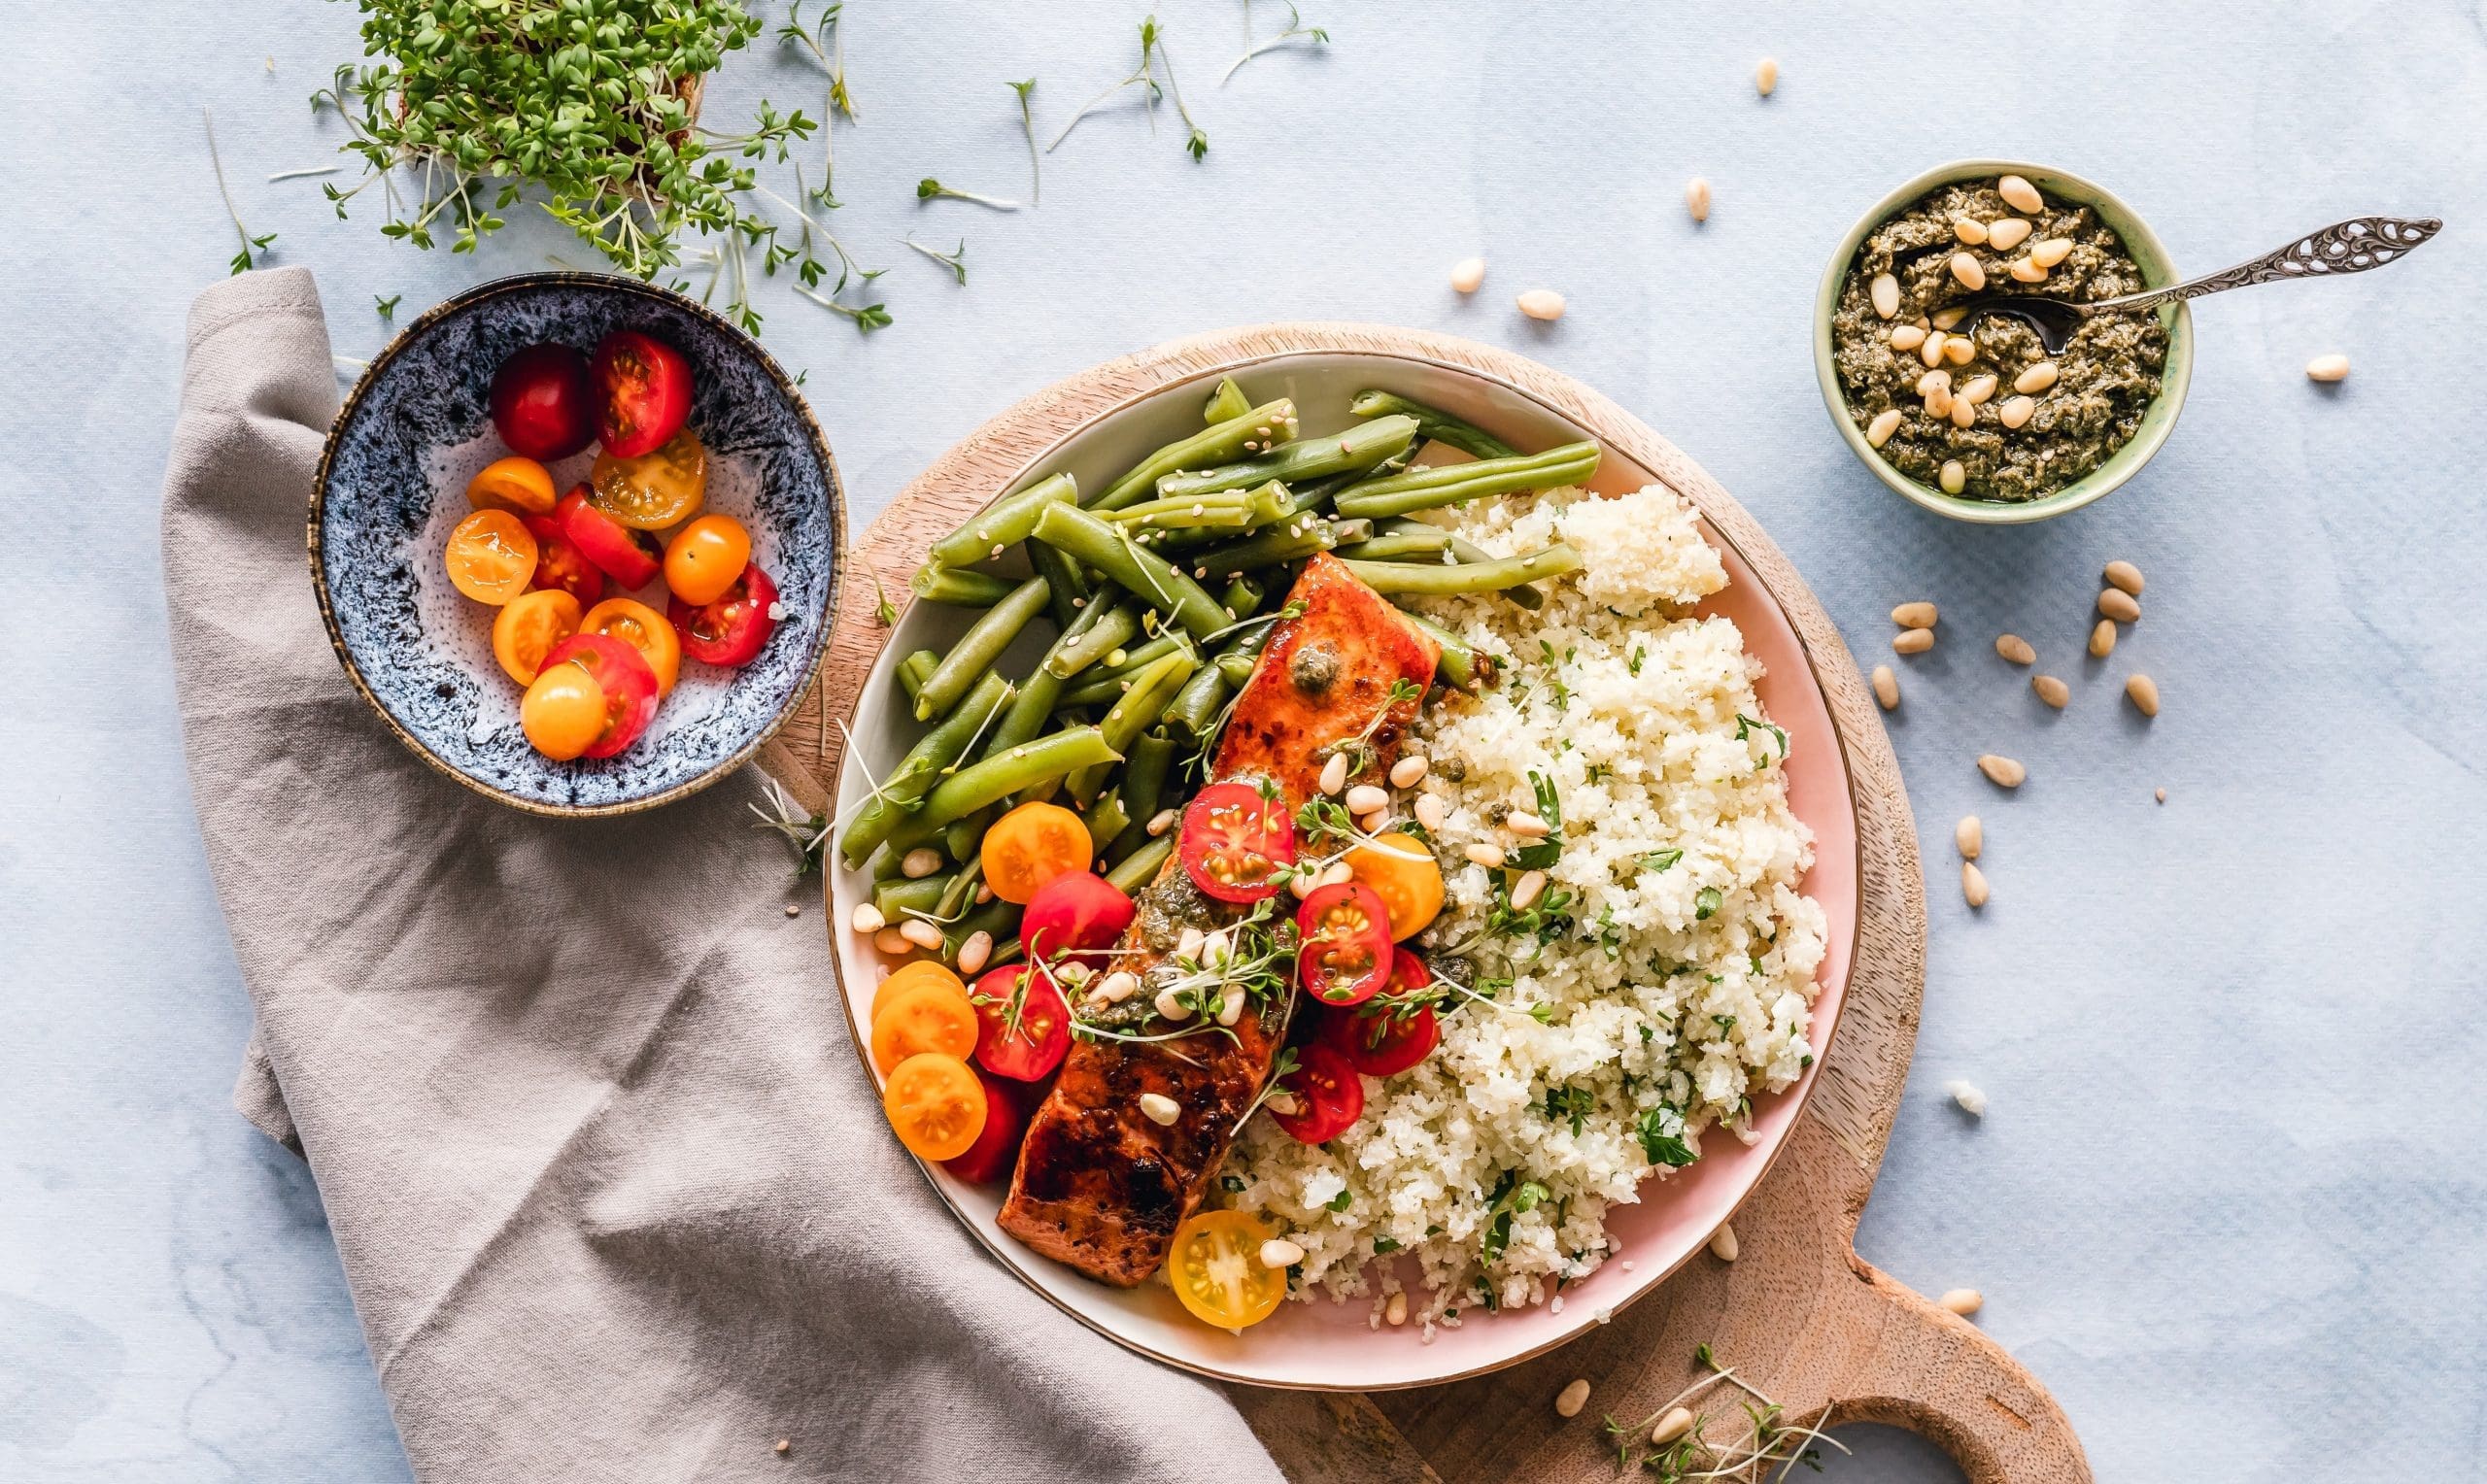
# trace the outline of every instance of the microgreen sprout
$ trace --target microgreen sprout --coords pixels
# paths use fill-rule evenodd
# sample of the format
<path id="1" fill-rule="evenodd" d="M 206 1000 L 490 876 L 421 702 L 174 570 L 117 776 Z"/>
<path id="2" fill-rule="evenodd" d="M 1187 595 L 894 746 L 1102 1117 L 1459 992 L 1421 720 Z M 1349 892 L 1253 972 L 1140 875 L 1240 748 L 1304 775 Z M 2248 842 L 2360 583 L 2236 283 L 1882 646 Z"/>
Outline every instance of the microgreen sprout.
<path id="1" fill-rule="evenodd" d="M 755 827 L 775 832 L 783 838 L 795 853 L 797 878 L 806 877 L 822 867 L 825 849 L 833 830 L 833 822 L 826 816 L 802 808 L 775 780 L 763 773 L 762 778 L 768 807 L 755 803 L 748 806 L 760 822 Z"/>
<path id="2" fill-rule="evenodd" d="M 1246 0 L 1245 8 L 1246 49 L 1230 67 L 1221 79 L 1221 87 L 1242 67 L 1261 54 L 1300 40 L 1314 46 L 1326 45 L 1331 40 L 1326 30 L 1320 27 L 1305 27 L 1297 8 L 1292 2 L 1288 4 L 1289 17 L 1286 27 L 1269 39 L 1253 42 L 1250 32 L 1249 4 Z"/>
<path id="3" fill-rule="evenodd" d="M 875 329 L 889 325 L 893 320 L 881 303 L 859 306 L 845 305 L 800 286 L 794 291 L 822 307 L 848 318 L 856 323 L 859 333 L 869 334 Z"/>
<path id="4" fill-rule="evenodd" d="M 1276 1094 L 1281 1091 L 1279 1085 L 1283 1078 L 1296 1072 L 1301 1066 L 1295 1047 L 1289 1046 L 1281 1050 L 1259 1093 L 1235 1123 L 1238 1130 Z"/>
<path id="5" fill-rule="evenodd" d="M 374 294 L 376 312 L 380 320 L 385 323 L 393 323 L 393 315 L 403 296 L 402 293 L 383 298 Z"/>
<path id="6" fill-rule="evenodd" d="M 1026 81 L 1008 83 L 1016 95 L 1031 164 L 1031 205 L 1036 204 L 1040 198 L 1040 153 L 1034 136 L 1031 96 L 1038 80 L 1032 77 Z"/>
<path id="7" fill-rule="evenodd" d="M 965 249 L 964 238 L 955 250 L 946 253 L 909 238 L 902 239 L 903 245 L 949 269 L 959 285 L 964 286 L 968 283 L 967 268 L 964 260 Z"/>
<path id="8" fill-rule="evenodd" d="M 807 52 L 828 76 L 828 93 L 821 132 L 823 141 L 822 183 L 816 197 L 824 207 L 835 208 L 839 204 L 834 199 L 834 119 L 841 113 L 850 124 L 857 121 L 843 68 L 842 30 L 842 3 L 828 3 L 815 25 L 807 29 L 801 20 L 801 0 L 790 9 L 788 20 L 777 32 L 782 46 L 796 46 Z"/>
<path id="9" fill-rule="evenodd" d="M 300 168 L 273 173 L 266 178 L 269 185 L 296 179 L 322 177 L 341 173 L 343 166 L 329 164 L 321 166 Z"/>
<path id="10" fill-rule="evenodd" d="M 1155 62 L 1160 44 L 1160 26 L 1152 12 L 1140 25 L 1141 47 L 1140 64 L 1131 74 L 1107 87 L 1074 114 L 1047 149 L 1047 153 L 1057 149 L 1085 117 L 1127 88 L 1138 87 L 1144 91 L 1143 106 L 1148 109 L 1153 129 L 1154 106 L 1164 91 L 1155 75 Z"/>
<path id="11" fill-rule="evenodd" d="M 1159 58 L 1163 63 L 1166 81 L 1180 118 L 1187 130 L 1186 150 L 1196 162 L 1203 160 L 1209 150 L 1208 134 L 1190 116 L 1176 80 L 1170 51 L 1161 37 L 1157 50 Z"/>
<path id="12" fill-rule="evenodd" d="M 894 626 L 900 617 L 899 612 L 886 593 L 877 573 L 874 578 L 876 600 L 874 611 L 876 621 L 884 627 Z"/>
<path id="13" fill-rule="evenodd" d="M 1766 1478 L 1799 1462 L 1820 1471 L 1817 1443 L 1827 1443 L 1845 1453 L 1851 1450 L 1824 1433 L 1832 1418 L 1829 1406 L 1808 1427 L 1784 1424 L 1784 1407 L 1725 1366 L 1720 1366 L 1707 1343 L 1696 1348 L 1695 1363 L 1709 1372 L 1658 1405 L 1650 1415 L 1634 1423 L 1619 1422 L 1610 1414 L 1604 1418 L 1606 1430 L 1617 1442 L 1618 1467 L 1648 1471 L 1662 1484 L 1691 1484 L 1695 1481 Z M 1721 1445 L 1707 1438 L 1708 1412 L 1696 1413 L 1686 1431 L 1646 1454 L 1636 1451 L 1661 1420 L 1707 1390 L 1724 1384 L 1744 1394 L 1738 1403 L 1749 1430 L 1743 1439 Z"/>
<path id="14" fill-rule="evenodd" d="M 254 253 L 264 254 L 278 235 L 273 232 L 255 237 L 243 223 L 226 184 L 216 140 L 212 110 L 202 107 L 202 113 L 211 163 L 219 190 L 240 241 L 240 249 L 228 264 L 230 274 L 237 275 L 258 265 Z"/>
<path id="15" fill-rule="evenodd" d="M 927 177 L 919 181 L 915 193 L 920 203 L 940 199 L 954 199 L 983 206 L 1000 211 L 1015 211 L 1019 209 L 1018 202 L 953 188 L 943 185 L 935 178 Z"/>

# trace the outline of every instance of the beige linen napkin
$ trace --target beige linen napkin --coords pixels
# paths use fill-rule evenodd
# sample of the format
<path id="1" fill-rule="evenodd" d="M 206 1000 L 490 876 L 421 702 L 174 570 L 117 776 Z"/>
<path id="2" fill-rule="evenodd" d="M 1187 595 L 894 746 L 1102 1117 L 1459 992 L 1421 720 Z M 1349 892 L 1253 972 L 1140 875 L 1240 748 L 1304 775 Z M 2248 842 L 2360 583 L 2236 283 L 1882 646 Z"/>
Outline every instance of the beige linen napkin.
<path id="1" fill-rule="evenodd" d="M 747 772 L 674 806 L 612 821 L 545 821 L 491 802 L 427 770 L 369 714 L 333 658 L 310 590 L 302 527 L 315 461 L 337 400 L 326 334 L 309 273 L 252 272 L 209 290 L 195 303 L 164 506 L 166 578 L 189 769 L 208 858 L 258 1023 L 236 1103 L 307 1158 L 324 1198 L 368 1343 L 414 1468 L 426 1480 L 997 1479 L 1277 1480 L 1276 1468 L 1224 1399 L 1199 1381 L 1132 1357 L 1053 1309 L 986 1256 L 938 1204 L 890 1135 L 837 1014 L 817 909 L 791 920 L 788 858 L 746 826 L 758 782 Z"/>

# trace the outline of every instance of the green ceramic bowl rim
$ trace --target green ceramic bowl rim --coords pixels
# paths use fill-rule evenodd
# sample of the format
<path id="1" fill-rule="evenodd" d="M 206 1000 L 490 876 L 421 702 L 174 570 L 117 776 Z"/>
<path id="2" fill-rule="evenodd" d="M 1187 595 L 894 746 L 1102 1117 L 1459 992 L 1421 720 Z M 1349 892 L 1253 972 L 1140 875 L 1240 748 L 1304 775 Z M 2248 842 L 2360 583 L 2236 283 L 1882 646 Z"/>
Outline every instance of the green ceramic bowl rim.
<path id="1" fill-rule="evenodd" d="M 2123 485 L 2158 452 L 2173 427 L 2190 384 L 2194 354 L 2190 308 L 2181 303 L 2159 311 L 2169 337 L 2161 388 L 2133 438 L 2090 474 L 2040 499 L 2019 503 L 1989 502 L 1949 495 L 1901 474 L 1868 443 L 1849 414 L 1833 360 L 1832 320 L 1841 287 L 1863 239 L 1884 221 L 1935 187 L 1964 180 L 2011 173 L 2025 176 L 2042 191 L 2092 206 L 2120 236 L 2151 287 L 2177 281 L 2171 257 L 2148 224 L 2119 198 L 2090 181 L 2056 168 L 2028 162 L 1994 159 L 1962 159 L 1932 168 L 1895 188 L 1863 214 L 1842 239 L 1823 275 L 1815 304 L 1814 358 L 1826 410 L 1850 449 L 1887 486 L 1918 506 L 1953 519 L 1984 524 L 2015 524 L 2045 520 L 2089 505 Z"/>

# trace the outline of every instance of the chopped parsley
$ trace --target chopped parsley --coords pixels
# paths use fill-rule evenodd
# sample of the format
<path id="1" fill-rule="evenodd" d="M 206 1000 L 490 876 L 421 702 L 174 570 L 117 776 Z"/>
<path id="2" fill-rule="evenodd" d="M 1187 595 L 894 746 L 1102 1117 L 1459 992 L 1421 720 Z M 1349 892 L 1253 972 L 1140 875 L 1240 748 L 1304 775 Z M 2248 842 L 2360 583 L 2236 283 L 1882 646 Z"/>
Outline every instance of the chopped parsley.
<path id="1" fill-rule="evenodd" d="M 1637 858 L 1637 864 L 1643 872 L 1660 872 L 1671 868 L 1682 860 L 1684 853 L 1681 849 L 1669 849 L 1650 853 Z"/>
<path id="2" fill-rule="evenodd" d="M 1514 1215 L 1533 1210 L 1539 1203 L 1550 1197 L 1550 1192 L 1533 1180 L 1521 1180 L 1516 1169 L 1504 1169 L 1488 1198 L 1488 1208 L 1493 1214 L 1482 1245 L 1482 1263 L 1489 1265 L 1499 1261 L 1508 1246 Z"/>
<path id="3" fill-rule="evenodd" d="M 1586 1118 L 1595 1108 L 1595 1096 L 1588 1088 L 1549 1088 L 1546 1096 L 1546 1114 L 1550 1119 L 1567 1120 L 1573 1136 L 1577 1138 L 1584 1132 Z"/>
<path id="4" fill-rule="evenodd" d="M 1652 1108 L 1644 1113 L 1635 1130 L 1635 1135 L 1651 1164 L 1676 1167 L 1687 1166 L 1698 1158 L 1697 1153 L 1677 1134 L 1666 1131 L 1666 1108 Z"/>
<path id="5" fill-rule="evenodd" d="M 1343 1189 L 1339 1194 L 1326 1203 L 1326 1208 L 1334 1212 L 1342 1213 L 1349 1209 L 1352 1201 L 1352 1191 Z"/>
<path id="6" fill-rule="evenodd" d="M 1387 1236 L 1376 1236 L 1373 1241 L 1373 1252 L 1377 1255 L 1382 1255 L 1398 1250 L 1401 1245 L 1397 1240 Z"/>
<path id="7" fill-rule="evenodd" d="M 1721 908 L 1723 901 L 1722 893 L 1716 887 L 1705 887 L 1696 894 L 1696 921 L 1706 921 Z"/>
<path id="8" fill-rule="evenodd" d="M 1640 674 L 1646 658 L 1646 651 L 1644 646 L 1636 644 L 1628 659 L 1628 670 L 1630 675 L 1636 677 Z"/>
<path id="9" fill-rule="evenodd" d="M 1787 755 L 1788 741 L 1786 730 L 1772 724 L 1748 717 L 1738 713 L 1736 738 L 1740 742 L 1747 741 L 1750 733 L 1766 730 L 1776 739 L 1778 760 L 1784 760 Z M 1756 772 L 1770 763 L 1774 759 L 1766 757 L 1755 763 Z"/>

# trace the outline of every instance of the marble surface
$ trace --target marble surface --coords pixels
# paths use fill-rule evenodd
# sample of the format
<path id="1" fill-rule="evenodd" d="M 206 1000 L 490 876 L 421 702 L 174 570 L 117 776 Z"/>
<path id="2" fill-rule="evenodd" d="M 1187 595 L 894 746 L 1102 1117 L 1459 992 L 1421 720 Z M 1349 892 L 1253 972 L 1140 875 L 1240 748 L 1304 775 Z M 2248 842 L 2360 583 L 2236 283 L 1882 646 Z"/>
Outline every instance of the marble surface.
<path id="1" fill-rule="evenodd" d="M 1268 54 L 1218 86 L 1244 24 L 1230 0 L 1167 0 L 1160 13 L 1210 154 L 1195 166 L 1171 121 L 1113 107 L 1045 158 L 1041 208 L 1010 214 L 912 198 L 917 178 L 1021 195 L 1028 166 L 1006 80 L 1036 75 L 1041 136 L 1132 64 L 1138 9 L 853 3 L 848 60 L 863 124 L 839 130 L 838 219 L 897 322 L 872 338 L 767 284 L 767 341 L 807 382 L 865 519 L 933 455 L 1011 399 L 1090 362 L 1187 330 L 1301 315 L 1414 323 L 1524 350 L 1597 386 L 1670 434 L 1755 511 L 1805 571 L 1861 657 L 1883 658 L 1894 601 L 1938 600 L 1944 643 L 1900 666 L 1907 701 L 1891 723 L 1930 864 L 1931 967 L 1918 1060 L 1860 1246 L 1918 1288 L 1982 1287 L 1985 1324 L 2063 1400 L 2103 1480 L 2296 1479 L 2355 1456 L 2375 1476 L 2456 1478 L 2487 1448 L 2487 1179 L 2481 1179 L 2487 665 L 2477 346 L 2487 331 L 2487 10 L 2470 0 L 2282 7 L 2203 0 L 1982 10 L 1964 31 L 1931 9 L 1463 6 L 1448 24 L 1397 8 L 1312 5 L 1335 45 Z M 13 253 L 0 285 L 6 505 L 25 532 L 0 589 L 0 1476 L 22 1481 L 387 1480 L 406 1474 L 308 1175 L 226 1107 L 248 1016 L 191 824 L 169 671 L 154 532 L 185 304 L 234 249 L 199 127 L 209 104 L 243 218 L 320 277 L 340 354 L 365 356 L 387 336 L 373 298 L 402 294 L 401 318 L 470 282 L 580 253 L 526 211 L 473 261 L 400 248 L 271 172 L 324 163 L 338 135 L 303 99 L 358 48 L 354 9 L 322 0 L 63 8 L 0 6 L 26 67 L 0 98 Z M 2255 289 L 2201 304 L 2194 394 L 2170 444 L 2122 494 L 2042 528 L 1976 531 L 1906 508 L 1857 467 L 1825 422 L 1807 354 L 1807 307 L 1835 238 L 1888 186 L 1944 158 L 1984 152 L 2054 160 L 2118 189 L 2196 271 L 2359 212 L 2443 216 L 2449 230 L 2406 264 L 2353 281 Z M 2148 570 L 2147 617 L 2105 665 L 2078 655 L 2099 564 L 2116 556 Z M 732 120 L 760 94 L 818 111 L 819 77 L 769 47 L 732 61 L 708 107 Z M 1901 1434 L 1863 1429 L 1840 1480 L 1945 1478 L 1949 1465 Z M 1952 821 L 1983 814 L 1994 900 L 1972 915 L 1953 885 Z M 2004 628 L 2028 636 L 2075 699 L 2052 714 L 1987 646 Z M 2116 696 L 2129 668 L 2159 678 L 2166 709 L 2146 724 Z M 2024 758 L 2030 784 L 2003 796 L 1970 766 L 1987 750 Z M 1511 295 L 1543 284 L 1571 298 L 1560 324 L 1522 321 Z M 969 287 L 898 245 L 968 241 Z M 1491 260 L 1486 291 L 1459 300 L 1445 271 L 1472 252 Z M 2340 387 L 2310 386 L 2303 362 L 2340 350 L 2357 367 Z M 1940 1091 L 1951 1077 L 1982 1085 L 1993 1110 L 1971 1122 Z M 1717 210 L 1696 229 L 1680 200 L 1691 174 L 1714 182 Z M 1766 52 L 1784 68 L 1769 101 L 1749 81 Z"/>

